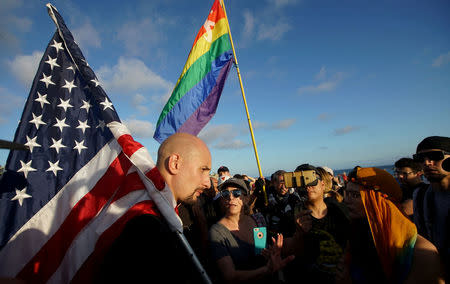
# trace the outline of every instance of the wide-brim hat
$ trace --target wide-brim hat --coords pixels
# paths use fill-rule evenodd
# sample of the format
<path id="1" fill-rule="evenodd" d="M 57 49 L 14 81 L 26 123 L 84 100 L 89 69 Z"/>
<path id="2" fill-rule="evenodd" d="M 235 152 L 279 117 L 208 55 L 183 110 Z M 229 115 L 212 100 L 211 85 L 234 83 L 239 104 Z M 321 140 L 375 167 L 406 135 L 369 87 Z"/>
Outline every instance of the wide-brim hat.
<path id="1" fill-rule="evenodd" d="M 366 168 L 358 168 L 356 174 L 356 178 L 355 182 L 361 185 L 365 188 L 383 192 L 388 195 L 390 199 L 396 202 L 401 201 L 402 197 L 402 191 L 398 183 L 393 176 L 386 171 L 375 167 L 370 167 Z"/>

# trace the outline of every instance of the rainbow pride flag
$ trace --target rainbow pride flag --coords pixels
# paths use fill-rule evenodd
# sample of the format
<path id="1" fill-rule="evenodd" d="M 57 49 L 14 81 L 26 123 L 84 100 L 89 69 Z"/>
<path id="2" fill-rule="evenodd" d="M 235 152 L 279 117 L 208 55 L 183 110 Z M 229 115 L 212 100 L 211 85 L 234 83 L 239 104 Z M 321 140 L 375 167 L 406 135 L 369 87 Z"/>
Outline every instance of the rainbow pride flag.
<path id="1" fill-rule="evenodd" d="M 224 85 L 233 61 L 233 57 L 232 48 L 228 31 L 227 18 L 219 0 L 215 0 L 207 19 L 204 24 L 200 29 L 196 37 L 186 63 L 180 76 L 168 101 L 162 111 L 157 123 L 155 132 L 153 137 L 161 143 L 168 137 L 177 132 L 182 132 L 197 135 L 200 131 L 209 121 L 215 113 Z"/>

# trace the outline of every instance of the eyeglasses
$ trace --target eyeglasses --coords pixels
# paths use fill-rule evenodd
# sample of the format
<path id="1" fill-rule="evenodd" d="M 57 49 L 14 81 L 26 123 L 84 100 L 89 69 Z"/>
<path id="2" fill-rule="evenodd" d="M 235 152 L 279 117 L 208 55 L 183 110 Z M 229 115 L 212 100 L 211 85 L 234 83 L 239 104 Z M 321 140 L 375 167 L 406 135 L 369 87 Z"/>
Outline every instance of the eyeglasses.
<path id="1" fill-rule="evenodd" d="M 242 191 L 239 189 L 233 189 L 235 190 L 227 191 L 229 190 L 224 190 L 220 192 L 221 196 L 226 199 L 229 199 L 231 194 L 232 194 L 234 198 L 237 198 L 241 196 L 242 195 Z"/>
<path id="2" fill-rule="evenodd" d="M 443 159 L 444 159 L 445 155 L 450 155 L 450 153 L 445 151 L 427 151 L 429 152 L 424 152 L 416 154 L 413 155 L 413 159 L 417 161 L 422 163 L 427 159 L 434 161 L 439 161 Z"/>
<path id="3" fill-rule="evenodd" d="M 415 172 L 411 171 L 412 172 L 405 172 L 395 171 L 394 174 L 395 178 L 396 177 L 402 176 L 405 177 Z"/>

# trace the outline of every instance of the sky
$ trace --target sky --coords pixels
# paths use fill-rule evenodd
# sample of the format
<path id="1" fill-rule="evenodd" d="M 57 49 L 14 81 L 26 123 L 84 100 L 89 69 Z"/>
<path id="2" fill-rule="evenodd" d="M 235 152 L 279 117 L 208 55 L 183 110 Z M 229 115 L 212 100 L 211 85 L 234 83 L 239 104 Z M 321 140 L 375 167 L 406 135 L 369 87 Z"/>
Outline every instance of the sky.
<path id="1" fill-rule="evenodd" d="M 354 0 L 224 0 L 238 61 L 262 173 L 267 176 L 280 169 L 291 171 L 303 163 L 329 167 L 335 170 L 364 166 L 390 165 L 402 157 L 411 157 L 420 141 L 429 135 L 450 136 L 450 2 L 445 0 L 384 0 L 376 1 Z M 158 117 L 180 75 L 198 30 L 204 24 L 213 0 L 91 1 L 60 0 L 51 2 L 59 11 L 112 102 L 120 118 L 129 128 L 135 139 L 146 146 L 154 159 L 159 145 L 152 137 Z M 0 0 L 0 139 L 12 140 L 41 57 L 56 27 L 48 15 L 45 1 Z M 233 174 L 259 175 L 236 68 L 231 68 L 216 114 L 198 136 L 206 142 L 212 154 L 212 172 L 224 164 Z M 0 149 L 0 166 L 6 163 L 9 151 Z"/>

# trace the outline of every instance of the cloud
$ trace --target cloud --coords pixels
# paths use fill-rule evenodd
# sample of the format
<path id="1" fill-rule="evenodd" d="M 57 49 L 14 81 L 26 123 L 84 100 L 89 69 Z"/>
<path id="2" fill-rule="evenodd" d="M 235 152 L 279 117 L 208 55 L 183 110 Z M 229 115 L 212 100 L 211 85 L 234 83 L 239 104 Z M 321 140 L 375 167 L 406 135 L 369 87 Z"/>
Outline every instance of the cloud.
<path id="1" fill-rule="evenodd" d="M 280 8 L 289 5 L 297 4 L 300 1 L 298 0 L 268 0 L 268 3 L 273 5 L 277 8 Z"/>
<path id="2" fill-rule="evenodd" d="M 345 135 L 346 134 L 357 131 L 361 128 L 357 126 L 345 126 L 347 127 L 336 129 L 334 131 L 334 135 L 337 136 Z"/>
<path id="3" fill-rule="evenodd" d="M 254 33 L 255 27 L 255 18 L 251 12 L 247 10 L 248 11 L 244 11 L 244 27 L 242 32 L 243 34 L 243 38 L 249 37 L 250 36 Z"/>
<path id="4" fill-rule="evenodd" d="M 337 87 L 345 77 L 347 75 L 343 72 L 337 72 L 334 74 L 329 78 L 325 78 L 321 79 L 324 80 L 318 84 L 314 85 L 310 85 L 298 88 L 297 92 L 300 95 L 308 93 L 316 93 L 329 92 L 335 90 Z M 322 74 L 318 77 L 323 76 Z M 318 73 L 321 74 L 321 72 Z"/>
<path id="5" fill-rule="evenodd" d="M 209 125 L 204 128 L 198 135 L 205 143 L 210 144 L 218 140 L 224 139 L 228 139 L 236 137 L 237 133 L 233 130 L 233 126 L 230 124 L 225 124 L 221 125 Z"/>
<path id="6" fill-rule="evenodd" d="M 249 143 L 245 143 L 240 140 L 236 139 L 232 140 L 222 141 L 213 146 L 214 148 L 219 149 L 240 149 L 249 147 L 252 145 Z"/>
<path id="7" fill-rule="evenodd" d="M 80 27 L 72 30 L 74 37 L 75 41 L 82 47 L 84 48 L 93 47 L 97 48 L 101 47 L 101 41 L 99 33 L 90 22 L 91 21 L 87 21 Z"/>
<path id="8" fill-rule="evenodd" d="M 322 113 L 318 115 L 317 119 L 320 121 L 328 121 L 333 117 L 328 113 Z"/>
<path id="9" fill-rule="evenodd" d="M 161 17 L 156 19 L 146 18 L 142 19 L 139 21 L 133 21 L 125 23 L 117 32 L 117 38 L 125 44 L 126 53 L 131 55 L 136 56 L 144 54 L 148 54 L 152 49 L 148 47 L 154 47 L 161 42 L 166 40 L 165 33 L 163 27 L 171 24 L 171 21 Z"/>
<path id="10" fill-rule="evenodd" d="M 320 81 L 321 80 L 325 80 L 326 78 L 327 73 L 326 68 L 325 66 L 322 66 L 318 74 L 316 74 L 315 79 Z"/>
<path id="11" fill-rule="evenodd" d="M 130 92 L 134 92 L 140 90 L 149 90 L 160 91 L 165 94 L 172 88 L 173 84 L 167 81 L 146 66 L 144 62 L 135 58 L 130 58 L 120 57 L 117 64 L 113 67 L 105 66 L 101 67 L 97 73 L 102 84 L 108 92 L 125 93 L 129 94 Z"/>
<path id="12" fill-rule="evenodd" d="M 434 60 L 432 66 L 435 67 L 439 67 L 446 64 L 450 62 L 450 50 L 449 52 L 442 54 Z"/>
<path id="13" fill-rule="evenodd" d="M 153 124 L 147 121 L 140 120 L 134 119 L 128 119 L 123 122 L 128 128 L 133 137 L 138 138 L 149 138 L 153 137 L 154 132 L 154 128 Z"/>
<path id="14" fill-rule="evenodd" d="M 146 97 L 141 94 L 136 94 L 132 97 L 131 104 L 132 106 L 138 110 L 140 115 L 145 115 L 149 114 L 149 108 L 146 106 L 145 105 L 148 101 Z"/>
<path id="15" fill-rule="evenodd" d="M 20 96 L 13 95 L 4 88 L 0 87 L 0 124 L 6 123 L 8 120 L 6 117 L 10 114 L 11 114 L 13 110 L 17 110 L 19 108 L 23 108 L 23 107 L 25 103 L 25 99 L 22 97 L 18 97 Z"/>
<path id="16" fill-rule="evenodd" d="M 273 123 L 271 127 L 273 129 L 286 129 L 293 125 L 296 121 L 296 119 L 286 119 L 284 120 L 283 120 Z"/>
<path id="17" fill-rule="evenodd" d="M 35 51 L 30 55 L 17 55 L 12 61 L 8 61 L 7 64 L 14 75 L 20 82 L 26 86 L 31 86 L 33 79 L 36 74 L 37 68 L 41 59 L 44 53 L 40 51 Z"/>
<path id="18" fill-rule="evenodd" d="M 268 24 L 264 24 L 264 23 L 260 25 L 257 35 L 257 40 L 274 40 L 272 41 L 280 40 L 283 36 L 286 33 L 292 28 L 288 23 L 281 20 L 279 22 L 275 23 Z"/>
<path id="19" fill-rule="evenodd" d="M 25 32 L 30 31 L 32 25 L 32 21 L 28 18 L 23 16 L 18 16 L 14 15 L 15 11 L 23 5 L 23 1 L 9 0 L 2 0 L 0 6 L 0 52 L 6 50 L 10 51 L 15 50 L 20 47 L 20 39 L 16 36 L 16 32 Z"/>

